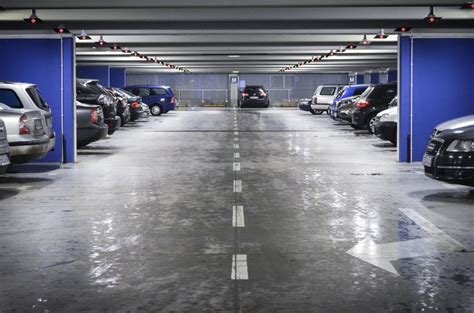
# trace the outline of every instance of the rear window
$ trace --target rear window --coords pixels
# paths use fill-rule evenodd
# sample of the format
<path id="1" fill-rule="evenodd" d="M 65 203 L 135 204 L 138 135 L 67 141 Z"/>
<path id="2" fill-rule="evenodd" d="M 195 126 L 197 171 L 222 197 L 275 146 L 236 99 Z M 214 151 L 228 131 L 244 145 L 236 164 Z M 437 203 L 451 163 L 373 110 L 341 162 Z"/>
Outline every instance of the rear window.
<path id="1" fill-rule="evenodd" d="M 336 87 L 323 87 L 320 92 L 319 94 L 323 96 L 330 96 L 334 95 L 336 91 Z"/>
<path id="2" fill-rule="evenodd" d="M 20 109 L 24 107 L 17 95 L 13 90 L 7 89 L 0 89 L 0 103 L 2 103 L 12 108 Z"/>
<path id="3" fill-rule="evenodd" d="M 49 106 L 42 96 L 40 92 L 37 88 L 33 87 L 30 87 L 26 89 L 26 90 L 28 94 L 38 108 L 49 111 Z"/>
<path id="4" fill-rule="evenodd" d="M 165 96 L 167 95 L 167 91 L 165 89 L 161 88 L 152 88 L 150 92 L 150 95 L 156 95 Z"/>
<path id="5" fill-rule="evenodd" d="M 88 83 L 86 86 L 90 91 L 91 94 L 103 94 L 108 95 L 108 91 L 107 93 L 99 84 L 93 83 Z"/>
<path id="6" fill-rule="evenodd" d="M 343 95 L 347 88 L 345 87 L 343 88 L 337 93 L 336 98 L 341 98 Z"/>
<path id="7" fill-rule="evenodd" d="M 361 95 L 367 88 L 368 87 L 364 87 L 362 88 L 358 88 L 354 90 L 353 96 Z"/>
<path id="8" fill-rule="evenodd" d="M 264 91 L 263 87 L 246 87 L 244 90 L 245 93 L 263 93 Z"/>
<path id="9" fill-rule="evenodd" d="M 397 92 L 397 89 L 396 85 L 381 85 L 373 87 L 372 91 L 367 96 L 368 99 L 385 99 L 392 100 L 394 96 L 395 96 Z"/>

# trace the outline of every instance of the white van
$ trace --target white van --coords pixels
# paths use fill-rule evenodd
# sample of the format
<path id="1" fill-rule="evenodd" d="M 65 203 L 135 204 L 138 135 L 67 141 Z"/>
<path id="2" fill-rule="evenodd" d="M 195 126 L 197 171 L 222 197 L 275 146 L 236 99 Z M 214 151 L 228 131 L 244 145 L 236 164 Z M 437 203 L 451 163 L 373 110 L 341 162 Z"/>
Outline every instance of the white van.
<path id="1" fill-rule="evenodd" d="M 329 112 L 329 108 L 338 93 L 345 85 L 322 85 L 317 87 L 313 95 L 312 100 L 311 109 L 315 112 L 313 113 L 319 115 L 325 112 Z"/>

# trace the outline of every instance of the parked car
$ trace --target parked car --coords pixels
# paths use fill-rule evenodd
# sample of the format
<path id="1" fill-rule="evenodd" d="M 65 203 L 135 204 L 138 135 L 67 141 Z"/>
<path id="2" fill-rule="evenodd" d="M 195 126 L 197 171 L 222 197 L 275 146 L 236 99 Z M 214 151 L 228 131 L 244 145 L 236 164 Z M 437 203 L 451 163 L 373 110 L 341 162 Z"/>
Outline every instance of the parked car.
<path id="1" fill-rule="evenodd" d="M 131 118 L 132 122 L 140 118 L 147 116 L 144 112 L 144 108 L 142 105 L 142 98 L 124 90 L 119 88 L 113 88 L 113 89 L 115 93 L 120 95 L 126 99 L 130 107 Z"/>
<path id="2" fill-rule="evenodd" d="M 397 144 L 397 134 L 398 112 L 398 97 L 396 96 L 391 102 L 388 109 L 378 113 L 374 126 L 373 133 L 383 140 L 387 140 L 394 144 Z"/>
<path id="3" fill-rule="evenodd" d="M 76 111 L 77 145 L 78 148 L 89 144 L 93 142 L 107 137 L 108 131 L 108 126 L 104 122 L 104 117 L 102 107 L 98 105 L 90 105 L 81 103 L 76 101 Z"/>
<path id="4" fill-rule="evenodd" d="M 243 90 L 241 94 L 241 99 L 238 105 L 242 108 L 247 107 L 261 107 L 268 108 L 270 104 L 268 92 L 263 86 L 258 86 L 246 86 Z"/>
<path id="5" fill-rule="evenodd" d="M 308 111 L 308 113 L 311 109 L 311 107 L 312 99 L 306 98 L 299 100 L 298 105 L 299 109 L 303 111 Z"/>
<path id="6" fill-rule="evenodd" d="M 15 110 L 31 110 L 38 111 L 43 116 L 45 121 L 44 128 L 45 132 L 49 139 L 49 144 L 48 151 L 53 150 L 56 142 L 55 133 L 53 129 L 52 115 L 50 107 L 42 95 L 39 89 L 35 84 L 3 81 L 0 84 L 0 102 Z"/>
<path id="7" fill-rule="evenodd" d="M 120 128 L 121 124 L 121 118 L 117 114 L 117 107 L 115 99 L 99 84 L 98 80 L 88 79 L 79 79 L 79 77 L 76 81 L 76 100 L 82 103 L 94 105 L 99 105 L 103 108 L 104 120 L 108 127 L 108 134 L 111 135 Z"/>
<path id="8" fill-rule="evenodd" d="M 344 86 L 342 85 L 322 85 L 317 87 L 313 95 L 312 99 L 312 103 L 310 113 L 319 115 L 324 112 L 328 112 L 329 108 L 337 94 Z"/>
<path id="9" fill-rule="evenodd" d="M 171 87 L 167 86 L 161 86 L 136 85 L 124 87 L 123 89 L 133 94 L 142 98 L 142 101 L 148 104 L 152 115 L 157 116 L 168 113 L 171 110 L 175 110 L 178 106 L 174 92 Z"/>
<path id="10" fill-rule="evenodd" d="M 424 171 L 427 176 L 442 181 L 474 187 L 474 115 L 470 115 L 464 117 L 451 120 L 438 125 L 433 131 L 432 135 L 423 158 Z"/>
<path id="11" fill-rule="evenodd" d="M 389 83 L 387 84 L 381 84 L 369 87 L 364 92 L 356 104 L 356 109 L 352 113 L 352 120 L 351 125 L 357 129 L 367 129 L 371 134 L 373 129 L 377 114 L 382 111 L 388 108 L 391 101 L 397 94 L 397 83 Z"/>
<path id="12" fill-rule="evenodd" d="M 143 111 L 142 115 L 140 115 L 144 118 L 148 118 L 149 117 L 151 113 L 148 105 L 144 103 L 141 103 L 141 107 Z"/>
<path id="13" fill-rule="evenodd" d="M 338 93 L 330 106 L 329 110 L 329 114 L 332 119 L 336 120 L 337 116 L 336 117 L 337 102 L 338 102 L 343 99 L 350 97 L 361 95 L 369 86 L 370 85 L 349 85 L 344 87 L 338 92 Z"/>
<path id="14" fill-rule="evenodd" d="M 25 163 L 29 161 L 42 158 L 51 150 L 50 137 L 47 133 L 46 121 L 39 109 L 34 110 L 24 109 L 13 109 L 3 103 L 0 102 L 0 118 L 5 124 L 10 153 L 10 161 L 13 163 Z"/>
<path id="15" fill-rule="evenodd" d="M 4 122 L 0 118 L 0 174 L 2 174 L 6 171 L 10 164 L 10 151 L 8 142 L 7 137 L 7 130 Z"/>
<path id="16" fill-rule="evenodd" d="M 109 94 L 115 98 L 115 100 L 117 107 L 117 114 L 121 119 L 121 126 L 125 125 L 127 123 L 131 120 L 131 117 L 130 106 L 126 98 L 122 95 L 116 92 L 113 88 L 109 87 L 104 87 L 105 90 L 109 92 Z"/>
<path id="17" fill-rule="evenodd" d="M 350 123 L 351 123 L 352 119 L 352 111 L 356 108 L 355 104 L 359 100 L 360 96 L 353 96 L 343 99 L 342 99 L 336 103 L 336 109 L 334 115 L 338 121 L 344 121 Z"/>

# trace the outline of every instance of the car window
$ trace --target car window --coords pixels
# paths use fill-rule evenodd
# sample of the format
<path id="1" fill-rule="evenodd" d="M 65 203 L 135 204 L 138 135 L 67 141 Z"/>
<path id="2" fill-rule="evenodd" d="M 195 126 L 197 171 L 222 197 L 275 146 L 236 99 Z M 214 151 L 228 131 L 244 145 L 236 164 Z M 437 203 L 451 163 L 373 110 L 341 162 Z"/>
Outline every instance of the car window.
<path id="1" fill-rule="evenodd" d="M 244 91 L 246 93 L 252 94 L 263 93 L 265 92 L 263 88 L 259 87 L 246 87 Z"/>
<path id="2" fill-rule="evenodd" d="M 0 89 L 0 103 L 2 103 L 6 105 L 11 108 L 15 108 L 18 109 L 23 108 L 23 105 L 17 95 L 13 90 L 7 89 Z"/>
<path id="3" fill-rule="evenodd" d="M 102 88 L 102 86 L 96 83 L 92 82 L 91 83 L 87 83 L 86 86 L 91 92 L 89 93 L 96 94 L 102 94 L 109 95 L 109 94 L 106 90 Z"/>
<path id="4" fill-rule="evenodd" d="M 341 89 L 336 96 L 336 98 L 341 98 L 344 93 L 347 89 L 346 87 L 345 87 Z"/>
<path id="5" fill-rule="evenodd" d="M 30 87 L 26 89 L 26 90 L 28 94 L 38 108 L 45 110 L 49 110 L 49 106 L 42 96 L 40 92 L 37 88 L 33 87 Z"/>
<path id="6" fill-rule="evenodd" d="M 394 97 L 391 102 L 390 101 L 389 107 L 397 107 L 398 105 L 398 97 Z"/>
<path id="7" fill-rule="evenodd" d="M 367 88 L 368 87 L 364 87 L 362 88 L 358 88 L 354 90 L 353 96 L 361 95 Z"/>
<path id="8" fill-rule="evenodd" d="M 150 89 L 146 88 L 138 88 L 138 95 L 143 97 L 144 96 L 149 96 L 150 94 Z"/>
<path id="9" fill-rule="evenodd" d="M 165 95 L 166 97 L 167 93 L 166 90 L 162 88 L 152 88 L 150 91 L 150 95 Z"/>
<path id="10" fill-rule="evenodd" d="M 323 87 L 320 92 L 320 95 L 325 96 L 331 96 L 335 94 L 336 88 L 337 87 Z"/>

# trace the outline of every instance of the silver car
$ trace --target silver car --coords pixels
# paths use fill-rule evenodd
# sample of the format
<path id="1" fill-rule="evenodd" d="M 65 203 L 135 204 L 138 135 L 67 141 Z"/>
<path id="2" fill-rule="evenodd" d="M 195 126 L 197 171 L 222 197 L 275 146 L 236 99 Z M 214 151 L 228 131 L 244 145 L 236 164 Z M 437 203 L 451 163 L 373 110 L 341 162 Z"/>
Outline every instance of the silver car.
<path id="1" fill-rule="evenodd" d="M 45 122 L 44 129 L 46 134 L 50 140 L 49 143 L 48 151 L 54 148 L 56 140 L 54 131 L 53 130 L 51 109 L 41 94 L 40 90 L 38 89 L 36 85 L 28 83 L 11 82 L 5 81 L 0 81 L 0 102 L 5 104 L 12 109 L 38 110 L 44 118 Z"/>
<path id="2" fill-rule="evenodd" d="M 4 122 L 0 118 L 0 174 L 4 173 L 7 169 L 10 164 L 10 154 L 9 145 L 7 139 L 7 132 L 6 127 Z"/>
<path id="3" fill-rule="evenodd" d="M 44 117 L 39 110 L 13 109 L 2 103 L 0 103 L 0 119 L 2 119 L 6 127 L 7 138 L 9 146 L 11 162 L 14 163 L 23 163 L 44 157 L 50 150 L 50 140 L 49 136 L 46 132 L 46 122 Z"/>

